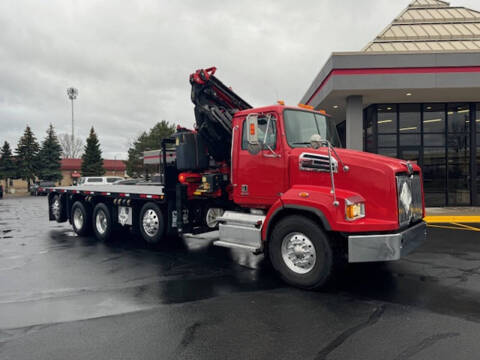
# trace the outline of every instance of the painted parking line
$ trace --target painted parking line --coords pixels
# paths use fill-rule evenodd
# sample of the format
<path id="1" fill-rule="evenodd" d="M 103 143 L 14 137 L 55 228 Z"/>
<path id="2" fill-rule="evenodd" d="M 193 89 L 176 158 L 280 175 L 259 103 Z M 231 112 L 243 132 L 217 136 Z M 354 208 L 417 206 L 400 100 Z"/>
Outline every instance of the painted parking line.
<path id="1" fill-rule="evenodd" d="M 427 216 L 423 219 L 429 224 L 434 224 L 439 223 L 443 224 L 450 223 L 464 224 L 473 223 L 479 224 L 480 222 L 480 216 Z"/>
<path id="2" fill-rule="evenodd" d="M 426 225 L 431 228 L 436 228 L 447 229 L 456 230 L 471 231 L 480 232 L 480 228 L 468 225 L 456 223 L 452 223 L 447 225 L 443 225 L 431 224 L 430 223 Z"/>

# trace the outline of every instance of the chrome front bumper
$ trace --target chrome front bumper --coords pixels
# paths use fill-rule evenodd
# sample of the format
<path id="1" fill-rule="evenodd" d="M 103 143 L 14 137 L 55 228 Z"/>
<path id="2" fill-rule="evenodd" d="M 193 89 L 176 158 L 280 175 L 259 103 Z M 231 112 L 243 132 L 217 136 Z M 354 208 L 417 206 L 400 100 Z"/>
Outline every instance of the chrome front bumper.
<path id="1" fill-rule="evenodd" d="M 426 239 L 426 223 L 422 222 L 399 233 L 375 235 L 353 235 L 348 237 L 348 259 L 350 263 L 385 261 L 391 261 L 398 260 L 402 257 L 407 255 L 421 245 Z"/>

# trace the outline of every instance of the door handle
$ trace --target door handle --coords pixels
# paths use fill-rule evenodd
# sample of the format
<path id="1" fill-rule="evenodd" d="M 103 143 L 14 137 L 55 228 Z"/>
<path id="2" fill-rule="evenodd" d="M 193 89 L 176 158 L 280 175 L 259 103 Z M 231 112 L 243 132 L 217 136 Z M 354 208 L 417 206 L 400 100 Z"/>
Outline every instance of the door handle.
<path id="1" fill-rule="evenodd" d="M 263 153 L 263 157 L 272 158 L 281 158 L 281 154 L 274 153 L 270 154 L 267 154 Z"/>
<path id="2" fill-rule="evenodd" d="M 267 153 L 266 155 L 264 150 L 262 154 L 264 156 L 262 157 L 275 158 L 280 158 L 283 156 L 279 154 L 278 155 L 275 151 L 274 153 L 273 151 L 268 154 Z"/>

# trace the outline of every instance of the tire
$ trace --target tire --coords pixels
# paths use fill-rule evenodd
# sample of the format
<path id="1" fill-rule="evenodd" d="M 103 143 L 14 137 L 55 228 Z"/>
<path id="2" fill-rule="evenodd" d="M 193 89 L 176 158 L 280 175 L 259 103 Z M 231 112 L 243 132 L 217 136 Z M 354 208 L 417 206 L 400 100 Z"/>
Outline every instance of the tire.
<path id="1" fill-rule="evenodd" d="M 293 286 L 305 289 L 317 289 L 327 284 L 333 275 L 335 266 L 338 260 L 329 239 L 322 229 L 313 221 L 306 217 L 294 215 L 285 218 L 276 224 L 269 241 L 268 247 L 269 257 L 274 268 L 280 275 L 284 281 Z"/>
<path id="2" fill-rule="evenodd" d="M 204 209 L 203 219 L 204 225 L 204 226 L 209 229 L 213 230 L 218 229 L 218 221 L 215 219 L 224 215 L 225 210 L 224 209 L 219 207 L 210 206 Z"/>
<path id="3" fill-rule="evenodd" d="M 52 200 L 50 204 L 51 212 L 54 218 L 58 223 L 63 222 L 62 213 L 63 212 L 61 199 L 59 195 L 55 195 Z"/>
<path id="4" fill-rule="evenodd" d="M 71 211 L 71 221 L 73 229 L 77 235 L 82 236 L 86 236 L 90 234 L 92 230 L 91 221 L 91 210 L 86 208 L 85 204 L 77 200 L 73 205 Z"/>
<path id="5" fill-rule="evenodd" d="M 103 203 L 98 203 L 95 207 L 93 211 L 92 222 L 92 227 L 95 235 L 98 240 L 105 242 L 110 240 L 113 231 L 113 224 L 112 219 L 111 212 L 107 206 Z"/>
<path id="6" fill-rule="evenodd" d="M 154 203 L 150 202 L 144 205 L 140 211 L 139 220 L 138 225 L 139 223 L 140 232 L 145 242 L 149 244 L 158 244 L 162 239 L 164 235 L 165 229 L 164 219 L 163 214 L 159 206 Z"/>

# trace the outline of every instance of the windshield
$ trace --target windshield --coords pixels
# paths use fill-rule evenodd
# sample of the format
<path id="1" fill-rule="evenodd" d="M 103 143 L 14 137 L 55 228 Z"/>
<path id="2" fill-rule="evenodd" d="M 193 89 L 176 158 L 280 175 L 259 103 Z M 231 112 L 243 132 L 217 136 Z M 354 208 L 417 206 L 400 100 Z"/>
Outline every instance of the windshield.
<path id="1" fill-rule="evenodd" d="M 298 110 L 284 110 L 284 117 L 285 129 L 288 145 L 293 148 L 304 147 L 310 147 L 310 139 L 312 135 L 319 134 L 323 139 L 327 139 L 334 147 L 339 147 L 340 144 L 334 121 L 323 115 L 317 113 Z"/>

